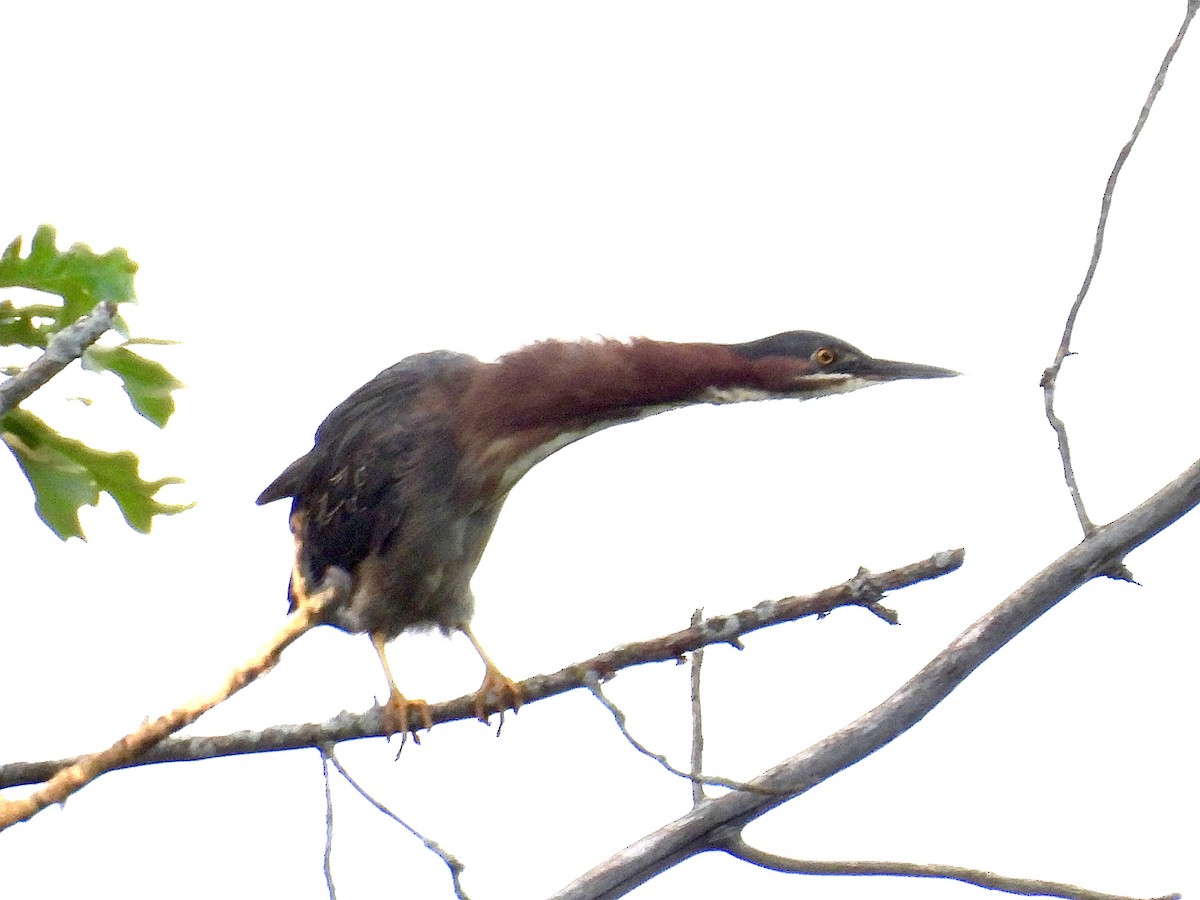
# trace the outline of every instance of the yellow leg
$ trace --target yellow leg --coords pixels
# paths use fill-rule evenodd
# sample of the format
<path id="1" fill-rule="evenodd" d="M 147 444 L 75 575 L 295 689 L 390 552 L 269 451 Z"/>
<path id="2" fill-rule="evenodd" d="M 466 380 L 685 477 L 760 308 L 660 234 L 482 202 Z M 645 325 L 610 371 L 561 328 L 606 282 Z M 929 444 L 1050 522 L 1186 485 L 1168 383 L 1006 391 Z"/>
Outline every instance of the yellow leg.
<path id="1" fill-rule="evenodd" d="M 480 721 L 487 722 L 489 706 L 500 713 L 502 722 L 504 711 L 509 708 L 518 710 L 523 700 L 519 687 L 496 667 L 473 634 L 468 626 L 464 624 L 459 627 L 472 644 L 485 666 L 485 675 L 482 683 L 475 695 L 474 708 L 477 717 Z"/>
<path id="2" fill-rule="evenodd" d="M 381 632 L 375 631 L 370 633 L 372 644 L 384 670 L 389 686 L 389 698 L 383 710 L 383 725 L 385 732 L 389 737 L 394 733 L 412 734 L 415 741 L 420 742 L 415 730 L 423 725 L 427 730 L 431 728 L 433 723 L 428 704 L 422 700 L 409 700 L 398 690 L 385 653 L 386 636 Z M 410 725 L 410 710 L 416 715 L 418 722 Z"/>

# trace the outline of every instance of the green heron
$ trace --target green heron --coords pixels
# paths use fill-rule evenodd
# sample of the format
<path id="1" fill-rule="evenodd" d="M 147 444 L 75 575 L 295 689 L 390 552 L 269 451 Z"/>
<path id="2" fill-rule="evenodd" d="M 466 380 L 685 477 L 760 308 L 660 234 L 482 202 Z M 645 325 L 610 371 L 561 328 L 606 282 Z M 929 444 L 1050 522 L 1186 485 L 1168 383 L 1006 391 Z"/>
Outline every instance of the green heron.
<path id="1" fill-rule="evenodd" d="M 781 398 L 804 400 L 895 380 L 950 377 L 958 373 L 938 367 L 877 359 L 832 336 L 797 330 L 741 344 L 673 343 L 647 339 L 537 342 L 486 364 L 464 353 L 441 351 L 413 355 L 378 374 L 337 406 L 317 429 L 313 449 L 285 469 L 257 498 L 258 505 L 293 497 L 290 521 L 297 553 L 289 590 L 290 607 L 334 577 L 346 595 L 329 616 L 329 624 L 351 633 L 367 633 L 384 668 L 391 694 L 382 714 L 388 734 L 432 725 L 428 705 L 406 699 L 397 688 L 385 655 L 385 644 L 405 631 L 438 628 L 447 635 L 459 630 L 471 641 L 485 665 L 485 679 L 475 696 L 474 711 L 485 722 L 489 709 L 518 708 L 522 699 L 516 686 L 492 662 L 469 627 L 475 602 L 469 586 L 508 492 L 535 465 L 563 447 L 598 430 L 687 405 Z"/>

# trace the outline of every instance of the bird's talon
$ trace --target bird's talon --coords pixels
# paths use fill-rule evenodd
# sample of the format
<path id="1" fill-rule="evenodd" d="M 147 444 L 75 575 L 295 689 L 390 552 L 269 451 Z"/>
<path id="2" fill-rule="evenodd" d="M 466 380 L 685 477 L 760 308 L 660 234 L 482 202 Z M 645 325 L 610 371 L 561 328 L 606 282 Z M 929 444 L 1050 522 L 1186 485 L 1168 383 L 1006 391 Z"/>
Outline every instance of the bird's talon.
<path id="1" fill-rule="evenodd" d="M 502 722 L 504 711 L 511 709 L 516 713 L 523 701 L 523 697 L 517 684 L 505 676 L 493 667 L 489 667 L 482 684 L 474 696 L 473 710 L 480 722 L 488 723 L 491 711 L 500 712 Z"/>
<path id="2" fill-rule="evenodd" d="M 383 732 L 388 738 L 397 733 L 402 734 L 402 743 L 411 734 L 415 743 L 420 744 L 418 729 L 422 727 L 426 730 L 431 729 L 433 724 L 432 715 L 428 703 L 422 700 L 409 700 L 396 691 L 390 697 L 381 714 Z"/>

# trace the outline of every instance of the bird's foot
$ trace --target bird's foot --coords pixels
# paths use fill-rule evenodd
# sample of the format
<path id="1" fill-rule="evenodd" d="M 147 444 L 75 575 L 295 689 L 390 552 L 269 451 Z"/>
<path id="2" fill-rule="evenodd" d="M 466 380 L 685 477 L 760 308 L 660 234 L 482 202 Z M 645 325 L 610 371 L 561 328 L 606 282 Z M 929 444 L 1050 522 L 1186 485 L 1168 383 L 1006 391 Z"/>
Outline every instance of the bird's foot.
<path id="1" fill-rule="evenodd" d="M 490 711 L 500 712 L 502 726 L 504 712 L 510 708 L 516 713 L 524 700 L 519 686 L 502 673 L 493 665 L 488 664 L 484 679 L 474 697 L 473 710 L 479 720 L 486 723 L 489 719 Z"/>
<path id="2" fill-rule="evenodd" d="M 420 744 L 420 739 L 417 733 L 418 728 L 431 729 L 433 724 L 432 717 L 428 703 L 423 700 L 409 700 L 397 691 L 393 691 L 381 712 L 382 726 L 385 736 L 389 738 L 396 733 L 402 734 L 401 747 L 410 733 L 415 743 Z"/>

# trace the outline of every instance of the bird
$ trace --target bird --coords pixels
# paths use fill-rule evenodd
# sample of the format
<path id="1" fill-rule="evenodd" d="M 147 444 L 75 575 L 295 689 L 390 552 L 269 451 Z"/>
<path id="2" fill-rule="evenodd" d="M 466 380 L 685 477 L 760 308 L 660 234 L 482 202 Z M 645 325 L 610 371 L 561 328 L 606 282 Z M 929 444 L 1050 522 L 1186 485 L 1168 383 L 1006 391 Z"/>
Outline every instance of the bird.
<path id="1" fill-rule="evenodd" d="M 470 584 L 509 492 L 531 468 L 565 446 L 600 430 L 685 406 L 776 399 L 807 400 L 897 380 L 953 377 L 958 372 L 933 366 L 874 358 L 841 339 L 814 331 L 791 331 L 741 343 L 671 342 L 641 338 L 538 341 L 487 363 L 463 353 L 442 350 L 411 355 L 379 373 L 332 410 L 316 430 L 313 448 L 286 468 L 256 499 L 259 506 L 290 497 L 295 556 L 288 594 L 291 611 L 314 592 L 336 582 L 342 594 L 325 622 L 349 633 L 367 633 L 383 668 L 390 693 L 381 713 L 384 733 L 408 735 L 433 726 L 429 705 L 399 692 L 384 647 L 401 633 L 433 629 L 465 635 L 484 664 L 484 679 L 474 696 L 473 711 L 485 723 L 491 713 L 520 708 L 522 692 L 492 661 L 470 628 L 475 603 Z"/>

